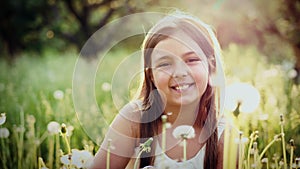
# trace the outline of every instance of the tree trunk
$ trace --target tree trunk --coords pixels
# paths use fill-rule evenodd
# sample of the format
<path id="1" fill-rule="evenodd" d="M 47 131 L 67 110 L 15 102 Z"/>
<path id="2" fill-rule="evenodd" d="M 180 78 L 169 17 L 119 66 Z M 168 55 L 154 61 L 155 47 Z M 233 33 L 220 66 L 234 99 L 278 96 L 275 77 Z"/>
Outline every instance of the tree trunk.
<path id="1" fill-rule="evenodd" d="M 294 44 L 293 47 L 294 52 L 296 61 L 295 62 L 295 70 L 297 71 L 297 75 L 294 80 L 295 80 L 295 81 L 298 85 L 300 82 L 300 44 Z"/>

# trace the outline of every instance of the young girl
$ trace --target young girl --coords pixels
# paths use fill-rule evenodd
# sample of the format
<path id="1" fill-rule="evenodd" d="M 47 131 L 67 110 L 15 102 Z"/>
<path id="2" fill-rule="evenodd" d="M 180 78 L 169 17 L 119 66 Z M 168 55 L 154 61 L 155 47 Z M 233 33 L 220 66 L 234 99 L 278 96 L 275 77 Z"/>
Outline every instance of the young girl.
<path id="1" fill-rule="evenodd" d="M 144 60 L 144 78 L 139 99 L 128 104 L 123 108 L 113 121 L 101 146 L 95 157 L 92 168 L 106 168 L 109 161 L 109 167 L 115 169 L 126 168 L 133 168 L 133 163 L 139 159 L 139 169 L 148 166 L 153 166 L 158 169 L 163 168 L 185 168 L 214 169 L 223 167 L 223 131 L 225 126 L 220 117 L 221 104 L 222 100 L 220 97 L 221 90 L 216 84 L 216 78 L 222 77 L 220 63 L 218 62 L 220 55 L 220 48 L 215 36 L 210 27 L 201 21 L 191 16 L 181 13 L 177 13 L 172 15 L 167 16 L 158 22 L 147 34 L 142 47 Z M 186 140 L 186 152 L 185 159 L 183 159 L 183 147 L 180 139 L 176 138 L 173 133 L 176 128 L 183 125 L 192 126 L 194 132 L 192 137 Z M 138 150 L 139 145 L 150 138 L 154 138 L 151 147 L 151 151 L 147 152 L 143 152 L 141 158 L 137 158 Z M 163 128 L 162 115 L 166 115 L 168 124 L 172 124 L 166 129 Z M 109 147 L 109 160 L 106 159 L 108 154 L 107 151 Z"/>

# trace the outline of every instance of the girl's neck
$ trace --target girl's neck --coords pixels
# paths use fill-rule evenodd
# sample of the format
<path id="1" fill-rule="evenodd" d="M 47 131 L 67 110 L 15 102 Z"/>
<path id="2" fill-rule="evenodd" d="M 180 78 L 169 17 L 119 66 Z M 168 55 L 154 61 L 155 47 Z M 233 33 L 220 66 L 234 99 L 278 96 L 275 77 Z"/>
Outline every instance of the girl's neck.
<path id="1" fill-rule="evenodd" d="M 174 127 L 181 125 L 189 125 L 193 126 L 195 123 L 196 118 L 198 113 L 199 105 L 198 101 L 197 103 L 193 103 L 188 105 L 174 106 L 167 105 L 165 110 L 165 114 L 168 116 L 168 120 L 167 121 L 172 124 L 173 128 Z"/>

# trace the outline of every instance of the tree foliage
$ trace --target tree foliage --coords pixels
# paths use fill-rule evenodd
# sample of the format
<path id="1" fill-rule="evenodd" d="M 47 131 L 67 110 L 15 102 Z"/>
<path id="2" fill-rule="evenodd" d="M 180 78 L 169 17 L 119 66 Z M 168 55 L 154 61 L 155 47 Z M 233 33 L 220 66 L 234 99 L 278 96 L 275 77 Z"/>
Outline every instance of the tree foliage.
<path id="1" fill-rule="evenodd" d="M 5 56 L 14 57 L 20 51 L 35 51 L 40 52 L 46 48 L 54 48 L 58 50 L 64 50 L 70 46 L 74 46 L 78 49 L 80 49 L 86 40 L 97 30 L 114 18 L 137 12 L 141 12 L 149 5 L 150 5 L 156 1 L 149 2 L 147 1 L 141 2 L 137 0 L 66 0 L 62 1 L 50 0 L 46 1 L 32 0 L 15 0 L 11 1 L 2 1 L 1 4 L 2 9 L 0 13 L 0 43 L 3 47 L 1 56 Z"/>
<path id="2" fill-rule="evenodd" d="M 46 1 L 32 0 L 19 0 L 17 1 L 1 1 L 0 4 L 1 8 L 0 13 L 0 44 L 2 47 L 1 52 L 13 56 L 21 50 L 31 50 L 40 51 L 43 40 L 39 32 L 43 29 L 43 26 L 49 24 L 47 19 L 49 15 L 48 11 L 49 11 L 51 6 Z"/>

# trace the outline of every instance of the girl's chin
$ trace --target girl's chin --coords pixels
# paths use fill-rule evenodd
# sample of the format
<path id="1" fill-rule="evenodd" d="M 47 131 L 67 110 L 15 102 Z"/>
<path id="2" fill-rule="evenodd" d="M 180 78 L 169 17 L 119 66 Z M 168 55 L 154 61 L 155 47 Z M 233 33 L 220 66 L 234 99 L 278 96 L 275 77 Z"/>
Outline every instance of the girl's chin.
<path id="1" fill-rule="evenodd" d="M 173 101 L 173 103 L 180 106 L 187 105 L 191 105 L 196 103 L 198 104 L 200 100 L 200 98 L 198 97 L 194 98 L 188 97 L 190 98 L 180 98 Z"/>

